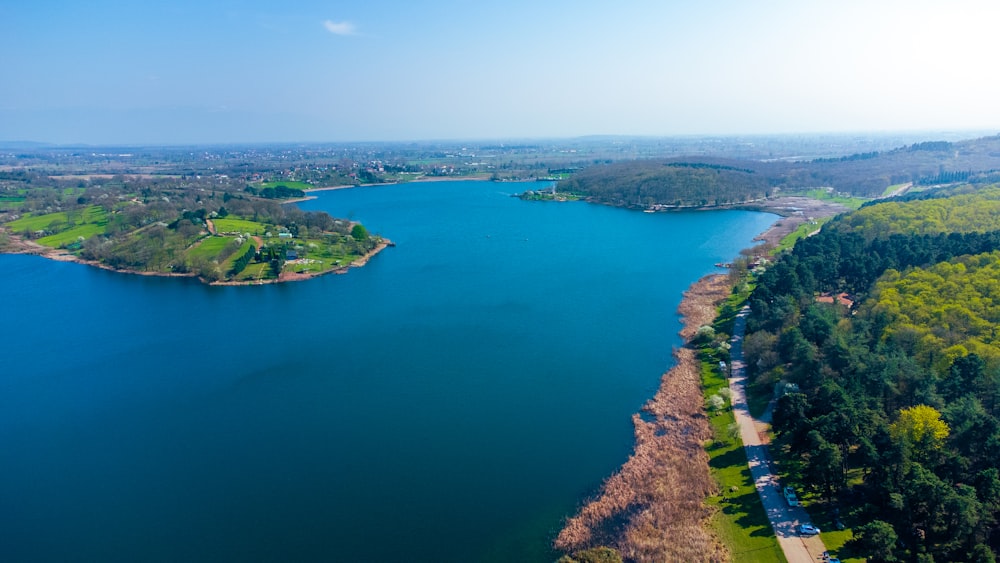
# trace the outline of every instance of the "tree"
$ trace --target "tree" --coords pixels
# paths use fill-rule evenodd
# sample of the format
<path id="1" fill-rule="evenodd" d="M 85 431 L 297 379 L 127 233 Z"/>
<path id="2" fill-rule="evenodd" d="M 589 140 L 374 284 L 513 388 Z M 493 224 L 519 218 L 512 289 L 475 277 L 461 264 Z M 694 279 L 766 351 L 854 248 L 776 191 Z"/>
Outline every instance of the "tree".
<path id="1" fill-rule="evenodd" d="M 949 434 L 949 427 L 941 418 L 940 412 L 934 408 L 927 405 L 915 405 L 917 406 L 902 409 L 896 422 L 892 423 L 889 428 L 891 437 L 897 441 L 901 441 L 910 446 L 914 454 L 922 457 L 936 452 L 940 450 Z"/>
<path id="2" fill-rule="evenodd" d="M 712 411 L 715 412 L 721 411 L 726 405 L 726 401 L 720 394 L 714 394 L 709 397 L 709 406 Z"/>
<path id="3" fill-rule="evenodd" d="M 868 559 L 874 563 L 881 562 L 893 562 L 898 560 L 894 553 L 894 548 L 898 540 L 898 536 L 894 528 L 887 522 L 880 520 L 875 520 L 854 529 L 854 537 L 849 543 L 853 548 L 867 555 Z"/>
<path id="4" fill-rule="evenodd" d="M 974 546 L 967 560 L 970 563 L 996 563 L 996 558 L 989 546 L 981 543 Z"/>
<path id="5" fill-rule="evenodd" d="M 817 431 L 813 430 L 808 434 L 809 440 L 812 444 L 810 455 L 805 470 L 805 475 L 813 482 L 823 486 L 825 495 L 828 499 L 833 496 L 833 492 L 845 483 L 843 459 L 839 448 L 829 442 Z"/>
<path id="6" fill-rule="evenodd" d="M 362 242 L 368 238 L 368 234 L 365 227 L 359 223 L 354 225 L 351 231 L 351 235 L 357 242 Z"/>

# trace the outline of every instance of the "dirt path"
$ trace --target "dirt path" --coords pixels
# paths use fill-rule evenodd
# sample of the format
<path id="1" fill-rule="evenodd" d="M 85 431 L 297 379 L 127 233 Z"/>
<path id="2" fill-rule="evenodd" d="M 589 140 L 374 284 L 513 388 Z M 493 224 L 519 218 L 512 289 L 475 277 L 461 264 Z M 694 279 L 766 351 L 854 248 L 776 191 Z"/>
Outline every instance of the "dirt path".
<path id="1" fill-rule="evenodd" d="M 746 375 L 742 352 L 742 341 L 749 308 L 745 306 L 736 319 L 731 351 L 732 368 L 729 380 L 735 417 L 739 427 L 749 465 L 755 485 L 782 550 L 790 563 L 808 562 L 820 560 L 826 549 L 819 536 L 802 537 L 797 532 L 798 525 L 811 523 L 808 514 L 800 507 L 789 507 L 783 496 L 777 476 L 773 473 L 767 443 L 767 424 L 753 419 L 749 413 L 745 396 Z"/>

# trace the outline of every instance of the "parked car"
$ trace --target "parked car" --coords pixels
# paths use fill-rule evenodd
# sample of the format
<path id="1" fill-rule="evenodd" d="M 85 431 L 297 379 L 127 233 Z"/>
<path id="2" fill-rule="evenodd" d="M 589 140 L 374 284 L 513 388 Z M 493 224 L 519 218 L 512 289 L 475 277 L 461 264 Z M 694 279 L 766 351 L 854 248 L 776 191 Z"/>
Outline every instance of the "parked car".
<path id="1" fill-rule="evenodd" d="M 798 530 L 801 535 L 816 535 L 820 533 L 820 529 L 817 527 L 810 524 L 801 524 L 798 529 Z"/>
<path id="2" fill-rule="evenodd" d="M 790 486 L 786 486 L 784 489 L 783 494 L 789 506 L 794 507 L 799 506 L 799 502 L 796 494 L 794 488 Z"/>

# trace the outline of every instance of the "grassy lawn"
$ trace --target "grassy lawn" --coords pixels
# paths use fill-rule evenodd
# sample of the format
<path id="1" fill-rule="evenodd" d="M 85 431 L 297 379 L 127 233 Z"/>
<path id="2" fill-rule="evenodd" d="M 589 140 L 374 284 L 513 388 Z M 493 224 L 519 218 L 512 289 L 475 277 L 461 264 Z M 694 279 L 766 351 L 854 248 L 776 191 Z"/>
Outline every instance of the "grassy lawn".
<path id="1" fill-rule="evenodd" d="M 262 263 L 252 262 L 234 279 L 243 281 L 266 279 L 271 277 L 270 265 L 267 263 Z"/>
<path id="2" fill-rule="evenodd" d="M 900 188 L 906 184 L 894 184 L 896 185 L 891 185 L 887 187 L 884 191 L 882 195 L 887 196 L 896 190 Z"/>
<path id="3" fill-rule="evenodd" d="M 239 249 L 226 259 L 220 266 L 220 270 L 223 272 L 228 272 L 232 270 L 234 262 L 245 254 L 254 244 L 252 240 L 247 240 L 241 245 Z M 210 237 L 213 238 L 223 238 L 221 237 Z"/>
<path id="4" fill-rule="evenodd" d="M 786 250 L 790 250 L 797 241 L 808 236 L 819 229 L 833 217 L 825 217 L 820 219 L 803 224 L 783 238 L 773 252 L 773 254 L 777 254 Z"/>
<path id="5" fill-rule="evenodd" d="M 235 237 L 211 236 L 202 240 L 202 242 L 188 250 L 187 255 L 190 258 L 194 258 L 201 257 L 209 260 L 213 260 L 225 246 L 235 239 Z"/>
<path id="6" fill-rule="evenodd" d="M 105 225 L 94 223 L 89 223 L 74 227 L 68 230 L 52 235 L 41 238 L 36 241 L 40 244 L 54 248 L 58 248 L 76 242 L 81 237 L 85 239 L 105 232 Z"/>
<path id="7" fill-rule="evenodd" d="M 64 223 L 69 228 L 86 223 L 107 223 L 107 214 L 101 206 L 91 206 L 81 210 L 76 210 L 69 212 L 58 212 L 39 215 L 30 215 L 8 223 L 9 228 L 18 232 L 27 230 L 34 231 L 47 229 L 52 223 Z"/>
<path id="8" fill-rule="evenodd" d="M 0 209 L 15 209 L 21 207 L 26 198 L 21 196 L 0 196 Z"/>
<path id="9" fill-rule="evenodd" d="M 57 231 L 52 234 L 37 240 L 40 244 L 56 248 L 75 242 L 80 237 L 87 238 L 104 232 L 108 221 L 106 212 L 101 206 L 91 206 L 84 209 L 67 212 L 60 212 L 24 217 L 8 223 L 8 227 L 15 232 L 32 231 Z"/>
<path id="10" fill-rule="evenodd" d="M 298 181 L 268 181 L 256 185 L 261 189 L 275 188 L 282 185 L 288 188 L 293 189 L 307 190 L 315 188 L 315 185 Z"/>
<path id="11" fill-rule="evenodd" d="M 769 522 L 753 482 L 742 443 L 737 436 L 731 436 L 730 427 L 736 423 L 731 410 L 727 409 L 723 412 L 708 416 L 715 436 L 714 442 L 706 447 L 710 460 L 711 471 L 722 492 L 722 496 L 708 499 L 708 504 L 719 508 L 712 521 L 713 528 L 730 551 L 734 561 L 747 562 L 782 562 L 786 561 Z M 722 387 L 727 386 L 727 381 L 717 368 L 717 360 L 707 354 L 702 361 L 702 380 L 706 398 Z"/>
<path id="12" fill-rule="evenodd" d="M 266 226 L 262 223 L 236 218 L 217 218 L 212 220 L 218 233 L 248 233 L 252 235 L 263 235 L 266 231 Z"/>
<path id="13" fill-rule="evenodd" d="M 68 217 L 65 212 L 57 212 L 48 214 L 27 216 L 11 222 L 6 225 L 15 232 L 44 230 L 54 223 L 67 223 Z"/>
<path id="14" fill-rule="evenodd" d="M 321 271 L 347 266 L 359 256 L 350 253 L 347 247 L 341 243 L 334 242 L 333 236 L 322 239 L 308 239 L 304 240 L 296 239 L 297 247 L 303 248 L 299 253 L 301 259 L 318 261 L 317 263 L 295 264 L 286 264 L 285 270 L 294 272 Z"/>
<path id="15" fill-rule="evenodd" d="M 852 197 L 848 197 L 837 195 L 830 191 L 822 188 L 791 192 L 787 195 L 798 195 L 812 198 L 813 199 L 838 203 L 853 210 L 859 209 L 861 205 L 870 200 L 868 198 Z M 887 192 L 890 191 L 898 186 L 891 187 Z"/>
<path id="16" fill-rule="evenodd" d="M 722 496 L 708 499 L 708 504 L 720 508 L 711 522 L 717 534 L 730 550 L 734 561 L 767 562 L 782 562 L 786 560 L 775 536 L 753 481 L 741 440 L 729 430 L 735 426 L 735 417 L 728 407 L 721 412 L 709 414 L 709 419 L 714 435 L 714 442 L 706 446 L 710 459 L 711 473 L 719 485 Z M 736 317 L 753 287 L 751 283 L 740 283 L 739 291 L 730 295 L 721 305 L 714 326 L 717 333 L 731 335 Z M 728 387 L 726 376 L 718 368 L 719 359 L 708 349 L 701 352 L 701 369 L 703 393 L 706 400 L 721 388 Z"/>

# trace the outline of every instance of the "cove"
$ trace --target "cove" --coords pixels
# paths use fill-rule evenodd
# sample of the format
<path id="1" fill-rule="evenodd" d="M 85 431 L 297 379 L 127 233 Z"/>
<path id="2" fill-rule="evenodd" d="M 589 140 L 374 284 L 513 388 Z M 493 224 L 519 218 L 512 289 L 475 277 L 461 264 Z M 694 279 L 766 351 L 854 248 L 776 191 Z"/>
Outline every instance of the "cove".
<path id="1" fill-rule="evenodd" d="M 525 202 L 509 196 L 532 185 L 479 182 L 443 182 L 379 186 L 323 192 L 300 206 L 352 218 L 397 243 L 360 269 L 303 282 L 252 287 L 209 287 L 192 280 L 131 276 L 28 256 L 0 256 L 4 302 L 0 380 L 0 558 L 11 561 L 152 560 L 552 561 L 549 544 L 566 516 L 626 459 L 633 443 L 630 418 L 655 391 L 679 341 L 676 308 L 684 288 L 734 257 L 777 218 L 772 214 L 742 211 L 649 214 L 583 203 Z"/>

